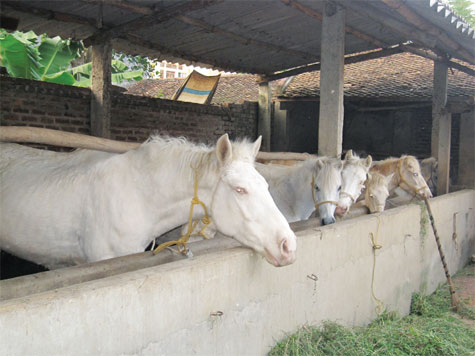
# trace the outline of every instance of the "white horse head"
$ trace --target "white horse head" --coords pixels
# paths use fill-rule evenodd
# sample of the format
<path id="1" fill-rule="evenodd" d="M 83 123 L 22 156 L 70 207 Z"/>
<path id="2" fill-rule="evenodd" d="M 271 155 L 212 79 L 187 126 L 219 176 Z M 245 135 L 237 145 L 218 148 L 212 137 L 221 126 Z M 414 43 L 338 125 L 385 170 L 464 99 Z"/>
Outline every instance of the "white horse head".
<path id="1" fill-rule="evenodd" d="M 365 159 L 360 158 L 356 155 L 355 155 L 350 148 L 345 155 L 344 164 L 342 171 L 342 185 L 339 197 L 338 206 L 336 210 L 336 215 L 342 215 L 347 212 L 352 204 L 354 204 L 360 195 L 363 189 L 367 174 L 371 166 L 372 158 L 370 155 Z"/>
<path id="2" fill-rule="evenodd" d="M 371 213 L 375 213 L 384 211 L 387 199 L 389 195 L 389 190 L 388 188 L 394 174 L 391 174 L 388 176 L 375 172 L 373 173 L 368 173 L 368 177 L 365 184 L 366 188 L 365 195 L 365 205 L 367 206 Z"/>
<path id="3" fill-rule="evenodd" d="M 281 266 L 289 264 L 295 260 L 296 238 L 284 217 L 275 204 L 268 190 L 268 185 L 264 178 L 257 172 L 254 166 L 254 160 L 259 150 L 261 142 L 261 137 L 252 145 L 245 142 L 231 144 L 226 134 L 218 140 L 216 148 L 220 177 L 212 198 L 210 210 L 217 228 L 220 232 L 233 237 L 245 245 L 250 247 L 265 257 L 267 261 L 276 266 Z"/>
<path id="4" fill-rule="evenodd" d="M 318 158 L 316 161 L 316 175 L 314 180 L 315 204 L 315 208 L 317 209 L 323 225 L 331 224 L 335 222 L 334 212 L 338 202 L 342 179 L 341 176 L 341 172 L 343 167 L 343 163 L 340 159 L 330 158 Z"/>

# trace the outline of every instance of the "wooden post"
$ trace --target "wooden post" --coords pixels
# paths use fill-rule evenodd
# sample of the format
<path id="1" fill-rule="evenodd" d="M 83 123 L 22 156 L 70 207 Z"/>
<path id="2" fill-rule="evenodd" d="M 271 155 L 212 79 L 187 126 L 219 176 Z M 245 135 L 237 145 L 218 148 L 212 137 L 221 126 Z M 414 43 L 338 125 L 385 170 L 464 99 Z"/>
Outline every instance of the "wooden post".
<path id="1" fill-rule="evenodd" d="M 438 179 L 437 186 L 437 195 L 445 194 L 449 192 L 450 157 L 451 127 L 451 114 L 446 110 L 447 100 L 447 88 L 448 68 L 446 64 L 435 61 L 434 66 L 433 93 L 432 112 L 432 126 L 431 149 L 432 156 L 436 157 L 438 161 L 438 168 L 437 175 Z"/>
<path id="2" fill-rule="evenodd" d="M 259 84 L 258 115 L 258 135 L 262 135 L 261 151 L 270 151 L 271 135 L 271 94 L 269 82 L 264 82 Z"/>
<path id="3" fill-rule="evenodd" d="M 457 185 L 466 188 L 475 189 L 475 145 L 474 141 L 475 133 L 475 111 L 472 109 L 471 111 L 461 114 L 460 122 L 460 126 L 459 157 L 458 180 Z"/>
<path id="4" fill-rule="evenodd" d="M 344 64 L 345 10 L 331 2 L 326 2 L 323 14 L 322 29 L 321 58 L 320 91 L 320 103 L 318 135 L 318 154 L 322 155 L 335 156 L 341 154 L 342 150 L 343 128 L 343 116 L 344 110 L 343 106 Z"/>
<path id="5" fill-rule="evenodd" d="M 111 100 L 110 96 L 111 84 L 111 60 L 112 50 L 110 40 L 104 43 L 92 45 L 92 73 L 91 96 L 91 134 L 94 136 L 109 138 L 110 136 L 110 116 Z"/>
<path id="6" fill-rule="evenodd" d="M 279 101 L 274 102 L 273 119 L 273 136 L 271 148 L 274 151 L 288 151 L 288 143 L 287 120 L 287 110 L 281 109 L 281 102 Z"/>

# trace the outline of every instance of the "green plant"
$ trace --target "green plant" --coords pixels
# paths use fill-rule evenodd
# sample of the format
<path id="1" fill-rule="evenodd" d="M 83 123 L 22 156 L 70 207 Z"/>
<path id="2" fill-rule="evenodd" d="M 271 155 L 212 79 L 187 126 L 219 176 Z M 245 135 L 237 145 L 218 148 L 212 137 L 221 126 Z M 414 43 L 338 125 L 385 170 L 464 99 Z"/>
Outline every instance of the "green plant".
<path id="1" fill-rule="evenodd" d="M 91 83 L 92 62 L 82 64 L 71 68 L 71 62 L 86 52 L 81 41 L 63 40 L 59 37 L 51 38 L 45 35 L 38 36 L 32 31 L 25 33 L 18 31 L 10 33 L 4 29 L 0 29 L 0 66 L 4 66 L 10 76 L 76 86 L 89 87 Z M 113 52 L 111 79 L 112 83 L 118 84 L 126 80 L 141 80 L 150 63 L 147 58 L 129 56 Z"/>
<path id="2" fill-rule="evenodd" d="M 50 38 L 46 36 L 38 36 L 32 31 L 25 33 L 17 31 L 9 33 L 4 29 L 0 29 L 0 65 L 6 68 L 9 75 L 27 79 L 32 79 L 62 84 L 71 85 L 75 83 L 75 79 L 67 70 L 70 62 L 79 56 L 83 48 L 81 43 L 77 41 L 63 40 L 59 37 Z"/>
<path id="3" fill-rule="evenodd" d="M 392 312 L 385 312 L 366 327 L 347 328 L 332 322 L 326 322 L 320 327 L 303 326 L 298 331 L 280 342 L 270 351 L 269 356 L 311 355 L 316 356 L 337 356 L 398 355 L 405 356 L 472 355 L 475 348 L 475 329 L 467 325 L 460 320 L 460 316 L 474 320 L 474 309 L 460 302 L 457 315 L 450 310 L 450 295 L 446 284 L 437 289 L 435 293 L 430 296 L 414 294 L 411 306 L 411 314 L 403 318 Z"/>

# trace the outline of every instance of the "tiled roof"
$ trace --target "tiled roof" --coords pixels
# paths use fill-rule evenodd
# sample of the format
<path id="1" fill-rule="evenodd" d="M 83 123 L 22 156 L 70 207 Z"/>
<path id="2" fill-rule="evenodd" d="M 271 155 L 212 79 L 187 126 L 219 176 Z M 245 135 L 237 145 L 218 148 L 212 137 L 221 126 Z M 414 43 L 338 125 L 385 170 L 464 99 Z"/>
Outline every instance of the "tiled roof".
<path id="1" fill-rule="evenodd" d="M 345 80 L 344 89 L 346 98 L 401 100 L 431 100 L 433 84 L 433 62 L 428 59 L 408 53 L 399 53 L 391 56 L 345 65 Z M 253 75 L 237 74 L 239 75 L 222 75 L 211 104 L 238 103 L 258 100 L 258 85 L 256 81 L 257 77 Z M 314 98 L 320 96 L 320 71 L 314 71 L 295 76 L 280 97 L 291 98 Z M 143 80 L 128 89 L 128 94 L 141 95 L 170 99 L 185 79 Z M 448 78 L 448 97 L 466 97 L 475 95 L 475 78 L 457 70 L 449 69 Z M 271 83 L 274 91 L 278 85 L 283 85 L 285 79 Z"/>
<path id="2" fill-rule="evenodd" d="M 245 101 L 258 101 L 258 83 L 256 82 L 257 76 L 251 75 L 238 74 L 236 75 L 222 75 L 220 79 L 215 93 L 211 102 L 213 104 L 241 103 Z M 149 96 L 152 97 L 158 97 L 166 99 L 171 99 L 176 90 L 180 87 L 185 79 L 144 79 L 128 89 L 128 94 Z"/>
<path id="3" fill-rule="evenodd" d="M 428 59 L 408 53 L 400 53 L 388 57 L 380 58 L 352 64 L 345 65 L 344 80 L 344 89 L 345 97 L 352 98 L 391 99 L 428 99 L 432 98 L 433 80 L 433 62 Z M 291 98 L 302 97 L 318 97 L 320 93 L 320 71 L 315 71 L 297 75 L 285 90 L 283 97 Z M 448 78 L 448 97 L 475 95 L 475 78 L 457 70 L 449 69 Z"/>

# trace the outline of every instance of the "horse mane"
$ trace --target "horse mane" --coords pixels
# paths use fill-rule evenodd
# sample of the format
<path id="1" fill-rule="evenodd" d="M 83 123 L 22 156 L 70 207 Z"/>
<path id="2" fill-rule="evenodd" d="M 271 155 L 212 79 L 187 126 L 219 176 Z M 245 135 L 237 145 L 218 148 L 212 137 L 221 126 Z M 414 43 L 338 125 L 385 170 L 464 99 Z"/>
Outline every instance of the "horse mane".
<path id="1" fill-rule="evenodd" d="M 215 176 L 219 170 L 218 160 L 215 152 L 216 148 L 214 144 L 213 146 L 201 143 L 197 144 L 190 141 L 183 137 L 173 137 L 157 134 L 153 134 L 141 145 L 139 149 L 149 150 L 156 164 L 165 163 L 162 161 L 172 161 L 176 169 L 184 173 L 188 171 L 187 179 L 194 176 L 193 168 L 198 170 L 200 178 L 206 179 L 208 175 Z M 231 142 L 232 146 L 232 159 L 236 160 L 254 162 L 252 142 L 249 139 L 245 138 Z"/>

